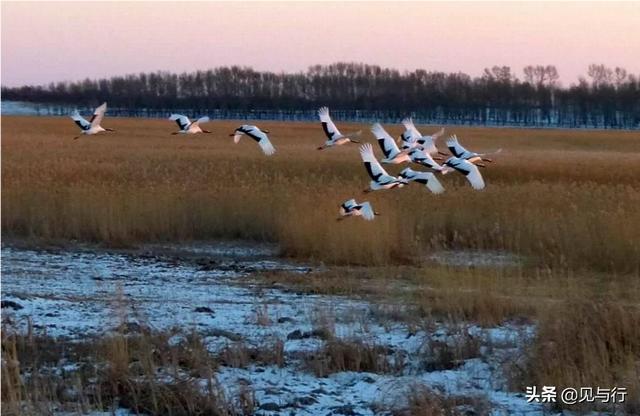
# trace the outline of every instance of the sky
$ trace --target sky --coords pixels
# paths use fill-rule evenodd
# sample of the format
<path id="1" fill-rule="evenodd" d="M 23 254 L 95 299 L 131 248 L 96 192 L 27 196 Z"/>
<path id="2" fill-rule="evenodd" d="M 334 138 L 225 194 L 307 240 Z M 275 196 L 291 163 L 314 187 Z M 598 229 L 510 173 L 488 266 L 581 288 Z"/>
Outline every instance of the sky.
<path id="1" fill-rule="evenodd" d="M 231 65 L 251 66 L 258 70 L 297 72 L 315 64 L 328 64 L 340 61 L 361 62 L 404 70 L 424 69 L 429 71 L 464 72 L 476 77 L 487 67 L 508 64 L 521 79 L 523 67 L 529 64 L 557 65 L 563 85 L 569 85 L 585 74 L 588 64 L 597 63 L 626 68 L 631 73 L 640 74 L 640 2 L 602 3 L 572 2 L 303 2 L 82 2 L 1 2 L 1 82 L 4 87 L 95 78 L 158 70 L 182 72 Z"/>

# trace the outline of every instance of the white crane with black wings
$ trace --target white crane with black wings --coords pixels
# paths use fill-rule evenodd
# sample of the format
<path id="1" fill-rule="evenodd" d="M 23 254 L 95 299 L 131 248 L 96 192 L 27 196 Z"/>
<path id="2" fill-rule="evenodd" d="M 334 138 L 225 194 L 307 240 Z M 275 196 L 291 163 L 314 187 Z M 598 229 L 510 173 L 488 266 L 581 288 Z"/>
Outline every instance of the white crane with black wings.
<path id="1" fill-rule="evenodd" d="M 378 213 L 374 211 L 371 205 L 368 201 L 357 203 L 355 199 L 351 199 L 346 201 L 340 205 L 339 214 L 341 216 L 336 219 L 341 220 L 346 217 L 355 216 L 360 216 L 366 220 L 370 221 L 373 220 Z"/>
<path id="2" fill-rule="evenodd" d="M 428 190 L 435 194 L 439 194 L 444 192 L 444 188 L 440 182 L 439 182 L 434 173 L 430 172 L 423 172 L 415 171 L 410 168 L 406 168 L 400 172 L 399 177 L 406 179 L 407 181 L 420 183 L 425 185 Z"/>
<path id="3" fill-rule="evenodd" d="M 105 102 L 94 110 L 94 113 L 89 121 L 82 117 L 77 110 L 70 116 L 73 120 L 81 129 L 81 135 L 74 137 L 74 141 L 83 135 L 93 135 L 105 131 L 109 131 L 111 132 L 116 130 L 108 128 L 103 128 L 100 124 L 103 119 L 106 112 L 107 107 L 107 103 Z"/>
<path id="4" fill-rule="evenodd" d="M 353 138 L 360 137 L 361 131 L 347 134 L 342 134 L 335 125 L 330 116 L 328 107 L 322 107 L 317 111 L 322 125 L 323 130 L 328 140 L 321 146 L 317 150 L 322 150 L 326 148 L 342 145 L 349 142 L 361 143 Z"/>
<path id="5" fill-rule="evenodd" d="M 205 130 L 200 127 L 200 123 L 205 123 L 210 121 L 209 117 L 205 116 L 198 119 L 192 122 L 187 116 L 179 114 L 170 114 L 169 120 L 175 121 L 180 129 L 178 132 L 174 132 L 171 134 L 183 134 L 212 133 L 211 131 Z"/>
<path id="6" fill-rule="evenodd" d="M 463 174 L 474 189 L 479 190 L 484 189 L 485 183 L 483 178 L 477 166 L 467 160 L 460 158 L 454 156 L 446 160 L 443 166 L 444 168 L 442 172 L 444 174 L 455 171 Z"/>
<path id="7" fill-rule="evenodd" d="M 422 149 L 428 154 L 432 155 L 443 154 L 436 148 L 435 141 L 444 134 L 444 128 L 442 128 L 438 131 L 428 136 L 424 136 L 418 131 L 413 122 L 412 118 L 409 117 L 402 120 L 401 122 L 405 128 L 405 130 L 399 138 L 401 145 L 401 149 L 406 150 L 417 147 Z"/>
<path id="8" fill-rule="evenodd" d="M 406 185 L 409 182 L 402 178 L 397 178 L 388 174 L 378 161 L 374 155 L 372 145 L 368 143 L 361 146 L 360 149 L 361 156 L 368 174 L 372 178 L 368 189 L 364 191 L 367 192 L 385 189 L 390 189 Z"/>
<path id="9" fill-rule="evenodd" d="M 492 159 L 486 158 L 487 155 L 496 154 L 500 153 L 503 149 L 499 149 L 495 151 L 486 153 L 480 153 L 472 152 L 463 147 L 459 142 L 456 135 L 448 137 L 446 144 L 453 155 L 457 158 L 463 159 L 482 167 L 487 166 L 479 162 L 485 161 L 488 162 L 493 162 Z"/>
<path id="10" fill-rule="evenodd" d="M 371 131 L 376 138 L 385 157 L 380 161 L 383 163 L 394 164 L 411 161 L 406 151 L 400 151 L 397 144 L 381 125 L 380 123 L 376 123 L 371 127 Z"/>
<path id="11" fill-rule="evenodd" d="M 270 141 L 267 135 L 270 132 L 267 130 L 262 130 L 254 125 L 242 125 L 235 130 L 233 134 L 230 134 L 230 136 L 234 137 L 234 141 L 237 145 L 243 135 L 246 135 L 256 141 L 261 148 L 265 155 L 269 156 L 274 154 L 276 150 Z"/>
<path id="12" fill-rule="evenodd" d="M 418 147 L 414 147 L 416 148 L 411 149 L 408 154 L 411 162 L 427 167 L 436 171 L 442 171 L 442 166 L 437 163 L 431 156 L 431 155 L 426 152 Z"/>

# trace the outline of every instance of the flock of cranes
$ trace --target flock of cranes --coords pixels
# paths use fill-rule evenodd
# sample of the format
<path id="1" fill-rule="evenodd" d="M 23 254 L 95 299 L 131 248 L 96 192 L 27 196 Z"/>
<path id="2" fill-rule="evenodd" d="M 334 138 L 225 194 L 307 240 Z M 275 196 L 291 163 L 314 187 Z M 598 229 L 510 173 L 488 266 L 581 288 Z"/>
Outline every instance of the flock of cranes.
<path id="1" fill-rule="evenodd" d="M 84 135 L 93 135 L 101 132 L 108 131 L 112 132 L 116 130 L 108 128 L 104 128 L 100 125 L 106 112 L 107 107 L 107 103 L 105 102 L 94 110 L 94 112 L 89 121 L 82 117 L 77 110 L 70 116 L 80 128 L 81 132 L 79 136 L 74 137 L 74 141 Z M 230 136 L 234 137 L 234 141 L 236 145 L 244 134 L 256 141 L 266 155 L 271 155 L 275 153 L 275 148 L 271 143 L 267 135 L 269 130 L 262 130 L 256 126 L 252 125 L 240 125 Z M 201 128 L 200 124 L 205 123 L 210 121 L 209 117 L 202 117 L 192 122 L 187 116 L 178 114 L 171 114 L 168 120 L 175 121 L 180 131 L 170 133 L 174 135 L 181 134 L 193 134 L 202 133 L 211 134 L 212 132 Z"/>
<path id="2" fill-rule="evenodd" d="M 453 172 L 458 172 L 464 175 L 474 190 L 481 190 L 486 186 L 478 167 L 487 167 L 483 162 L 492 162 L 488 155 L 499 153 L 502 149 L 489 153 L 478 153 L 467 150 L 459 142 L 456 135 L 450 136 L 445 143 L 451 154 L 443 163 L 439 164 L 447 154 L 437 149 L 436 141 L 445 134 L 443 129 L 424 137 L 415 126 L 411 118 L 405 118 L 401 122 L 405 129 L 397 141 L 378 123 L 373 124 L 371 131 L 377 140 L 384 157 L 378 160 L 370 143 L 360 145 L 360 154 L 367 172 L 371 179 L 367 192 L 404 187 L 411 182 L 419 183 L 436 195 L 445 191 L 435 173 L 439 172 L 443 175 Z M 327 139 L 324 144 L 317 149 L 321 150 L 350 143 L 359 144 L 360 131 L 344 134 L 340 132 L 332 120 L 327 107 L 322 107 L 317 112 Z M 237 144 L 244 135 L 256 141 L 264 153 L 269 156 L 274 154 L 276 150 L 268 138 L 269 130 L 262 130 L 254 125 L 241 125 L 230 135 Z M 108 105 L 104 103 L 96 108 L 90 120 L 86 120 L 76 111 L 70 116 L 81 129 L 81 135 L 74 137 L 74 141 L 83 135 L 92 135 L 106 131 L 116 131 L 100 126 Z M 366 220 L 373 220 L 378 213 L 374 211 L 370 202 L 357 203 L 355 199 L 349 199 L 339 206 L 339 220 L 352 216 L 360 216 Z M 175 121 L 180 130 L 171 134 L 194 134 L 201 133 L 210 134 L 210 132 L 199 125 L 210 121 L 209 117 L 202 117 L 194 121 L 183 115 L 172 113 L 168 120 Z M 388 164 L 413 163 L 429 169 L 432 171 L 416 171 L 408 167 L 402 170 L 397 177 L 388 174 L 381 163 Z"/>

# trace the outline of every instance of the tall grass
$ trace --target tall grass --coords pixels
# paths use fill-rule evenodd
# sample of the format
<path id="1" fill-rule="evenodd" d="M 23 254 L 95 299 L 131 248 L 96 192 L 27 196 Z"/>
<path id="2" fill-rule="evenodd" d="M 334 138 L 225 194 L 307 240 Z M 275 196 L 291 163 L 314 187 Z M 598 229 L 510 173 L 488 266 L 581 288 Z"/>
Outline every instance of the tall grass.
<path id="1" fill-rule="evenodd" d="M 524 385 L 548 385 L 557 386 L 559 392 L 566 387 L 578 388 L 582 387 L 603 388 L 621 387 L 627 389 L 628 395 L 625 402 L 621 406 L 629 414 L 638 414 L 640 409 L 640 311 L 636 306 L 627 306 L 617 303 L 574 300 L 567 305 L 558 305 L 547 309 L 541 317 L 538 331 L 534 343 L 528 348 L 526 365 L 514 377 L 520 388 Z M 602 409 L 611 408 L 611 405 L 599 404 Z M 581 405 L 587 409 L 593 409 L 594 405 Z"/>
<path id="2" fill-rule="evenodd" d="M 68 119 L 2 117 L 2 229 L 5 236 L 58 240 L 76 239 L 122 246 L 146 241 L 227 238 L 244 238 L 279 242 L 285 255 L 337 264 L 393 264 L 413 262 L 419 254 L 441 248 L 506 250 L 527 256 L 546 267 L 579 268 L 637 274 L 640 269 L 640 148 L 639 133 L 461 128 L 452 129 L 468 147 L 478 151 L 500 147 L 506 149 L 483 173 L 489 186 L 482 192 L 473 192 L 460 174 L 441 178 L 447 192 L 437 197 L 415 184 L 405 189 L 362 194 L 368 180 L 355 145 L 318 152 L 315 147 L 324 137 L 318 125 L 302 123 L 266 123 L 278 152 L 271 159 L 264 156 L 253 142 L 246 140 L 235 146 L 227 135 L 236 125 L 230 122 L 211 122 L 212 135 L 188 137 L 171 136 L 172 123 L 159 120 L 106 119 L 105 124 L 120 130 L 113 134 L 70 140 L 77 131 Z M 381 214 L 372 224 L 356 220 L 335 222 L 338 204 L 351 197 L 370 200 Z M 392 135 L 401 132 L 397 126 L 388 127 Z M 402 167 L 392 166 L 388 170 L 395 174 Z M 363 124 L 344 127 L 367 129 Z M 374 141 L 367 132 L 364 139 Z"/>
<path id="3" fill-rule="evenodd" d="M 193 334 L 185 341 L 177 345 L 169 342 L 171 333 L 144 333 L 130 337 L 120 333 L 76 342 L 42 336 L 24 336 L 3 328 L 2 339 L 3 356 L 2 371 L 2 400 L 3 412 L 14 415 L 52 414 L 62 411 L 84 414 L 96 409 L 107 411 L 125 408 L 137 414 L 160 415 L 194 415 L 198 414 L 225 415 L 245 414 L 226 395 L 213 374 L 218 364 L 210 355 L 197 335 Z M 54 370 L 66 363 L 78 364 L 69 370 Z"/>

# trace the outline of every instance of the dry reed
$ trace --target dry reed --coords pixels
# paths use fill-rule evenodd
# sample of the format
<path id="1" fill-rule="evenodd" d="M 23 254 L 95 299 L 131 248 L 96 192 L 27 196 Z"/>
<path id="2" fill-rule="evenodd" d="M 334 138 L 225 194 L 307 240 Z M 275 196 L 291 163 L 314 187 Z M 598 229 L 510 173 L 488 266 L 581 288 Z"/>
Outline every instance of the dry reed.
<path id="1" fill-rule="evenodd" d="M 640 269 L 640 155 L 640 134 L 625 132 L 451 128 L 473 150 L 506 148 L 484 172 L 489 187 L 483 192 L 472 192 L 461 176 L 450 175 L 441 179 L 448 191 L 437 197 L 416 185 L 401 190 L 361 194 L 368 181 L 355 144 L 319 152 L 313 149 L 324 138 L 317 124 L 263 122 L 279 152 L 267 159 L 250 140 L 234 145 L 226 135 L 237 123 L 212 122 L 213 134 L 189 137 L 171 136 L 172 124 L 164 120 L 111 119 L 108 123 L 120 131 L 113 134 L 71 140 L 76 128 L 68 119 L 34 118 L 25 123 L 21 117 L 3 117 L 2 158 L 2 229 L 5 237 L 57 240 L 79 239 L 113 245 L 128 245 L 146 241 L 227 238 L 245 238 L 279 242 L 285 255 L 333 264 L 387 264 L 412 263 L 420 253 L 443 248 L 504 250 L 527 256 L 542 265 L 557 268 L 581 268 L 637 274 Z M 382 215 L 372 224 L 355 220 L 335 222 L 339 202 L 351 197 L 370 199 Z M 401 131 L 395 126 L 389 126 L 393 135 Z M 388 170 L 396 174 L 400 167 L 392 166 Z M 346 128 L 368 128 L 357 124 Z"/>

